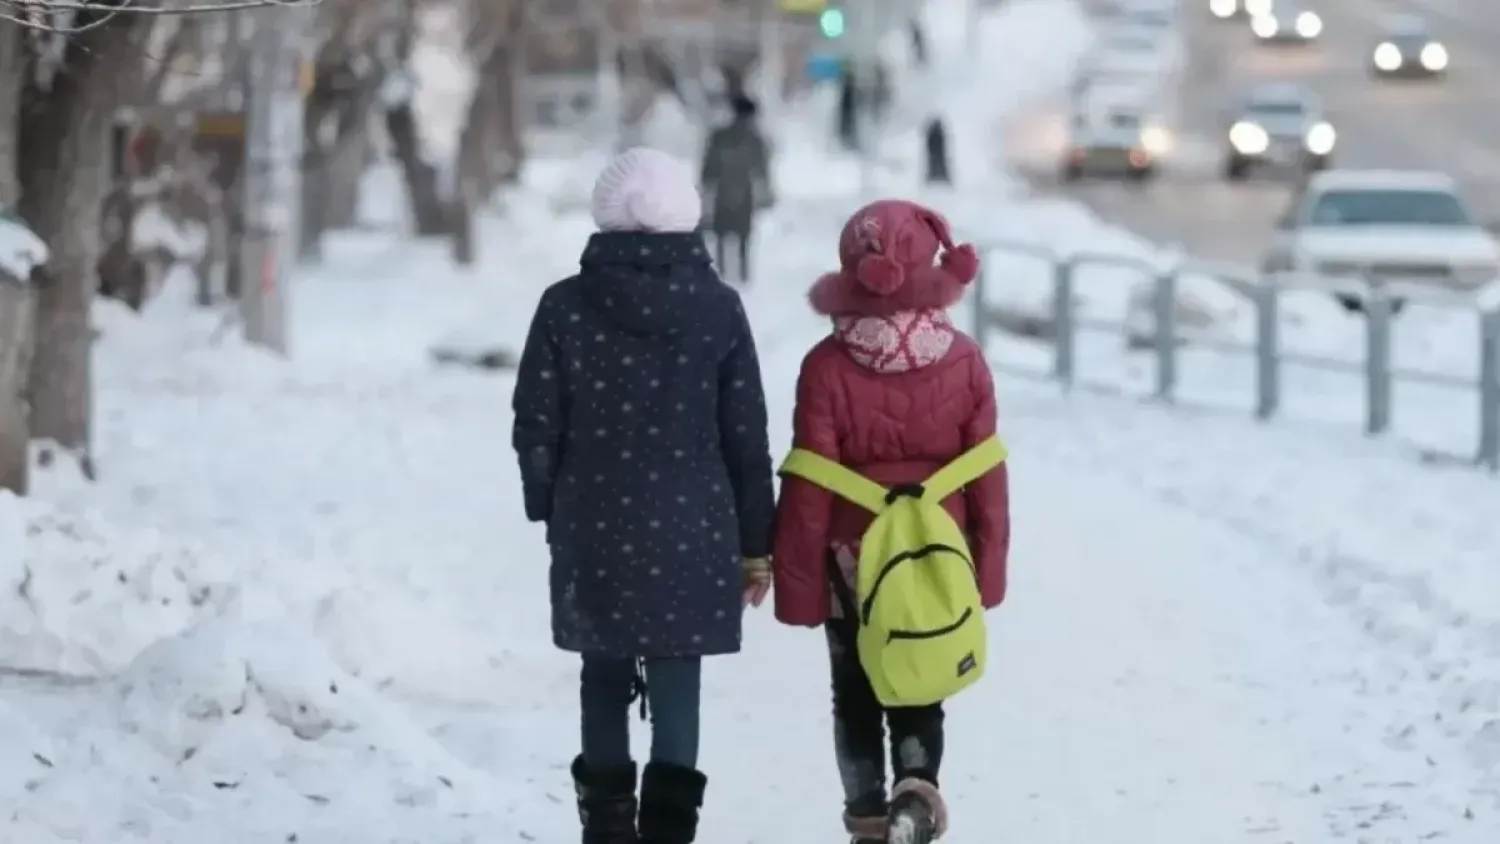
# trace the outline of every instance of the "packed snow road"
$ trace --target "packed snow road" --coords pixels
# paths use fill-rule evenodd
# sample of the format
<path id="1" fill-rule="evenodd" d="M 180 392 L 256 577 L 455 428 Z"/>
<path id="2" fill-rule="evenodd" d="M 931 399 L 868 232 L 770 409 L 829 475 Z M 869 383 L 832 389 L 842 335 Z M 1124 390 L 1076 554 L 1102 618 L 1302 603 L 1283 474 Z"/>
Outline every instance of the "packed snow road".
<path id="1" fill-rule="evenodd" d="M 155 844 L 295 836 L 302 842 L 482 842 L 515 836 L 552 841 L 576 836 L 566 764 L 576 750 L 576 662 L 549 647 L 545 548 L 540 531 L 524 523 L 509 443 L 507 380 L 431 369 L 424 350 L 487 297 L 498 336 L 518 336 L 543 285 L 568 270 L 587 226 L 537 213 L 524 232 L 494 221 L 487 242 L 536 244 L 466 279 L 443 269 L 438 252 L 331 249 L 328 268 L 299 292 L 297 363 L 282 364 L 208 342 L 206 328 L 176 313 L 109 321 L 102 359 L 101 485 L 54 484 L 30 515 L 22 559 L 41 573 L 45 561 L 95 580 L 33 579 L 30 600 L 8 603 L 7 647 L 39 668 L 122 675 L 75 686 L 14 677 L 0 682 L 7 733 L 49 762 L 13 762 L 4 808 L 28 844 L 65 840 L 112 844 L 143 833 Z M 1013 450 L 1015 539 L 1011 596 L 994 618 L 991 677 L 952 703 L 946 776 L 958 840 L 1055 842 L 1495 841 L 1495 748 L 1485 737 L 1497 708 L 1482 647 L 1429 626 L 1427 646 L 1360 613 L 1393 607 L 1406 622 L 1425 605 L 1372 604 L 1303 543 L 1304 526 L 1257 495 L 1320 485 L 1331 508 L 1342 493 L 1326 479 L 1401 463 L 1373 448 L 1339 462 L 1314 433 L 1269 433 L 1233 417 L 1178 418 L 1124 399 L 1061 397 L 1051 388 L 1001 381 L 1002 428 Z M 831 753 L 826 650 L 821 635 L 750 614 L 744 654 L 709 661 L 705 693 L 706 841 L 838 840 L 840 799 Z M 801 234 L 761 248 L 762 281 L 747 297 L 759 334 L 777 449 L 785 448 L 796 363 L 826 327 L 806 312 L 802 292 L 831 253 L 832 215 L 790 202 L 769 222 Z M 1441 548 L 1450 524 L 1428 519 L 1404 532 L 1410 547 Z M 159 530 L 91 540 L 83 516 Z M 1474 503 L 1495 500 L 1460 480 L 1436 488 Z"/>

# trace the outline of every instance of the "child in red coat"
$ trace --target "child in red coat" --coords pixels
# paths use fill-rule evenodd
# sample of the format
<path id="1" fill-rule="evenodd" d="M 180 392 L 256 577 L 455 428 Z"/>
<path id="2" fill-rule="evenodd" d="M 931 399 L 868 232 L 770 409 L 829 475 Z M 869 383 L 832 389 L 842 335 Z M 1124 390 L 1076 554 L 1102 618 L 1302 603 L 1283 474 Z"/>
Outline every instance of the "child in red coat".
<path id="1" fill-rule="evenodd" d="M 922 482 L 953 459 L 995 434 L 997 415 L 992 374 L 976 341 L 954 327 L 945 310 L 958 301 L 978 271 L 978 256 L 971 245 L 954 246 L 948 222 L 936 212 L 908 201 L 882 200 L 860 209 L 845 225 L 839 243 L 840 270 L 821 277 L 809 292 L 812 308 L 833 320 L 832 332 L 805 356 L 798 381 L 793 445 L 831 459 L 888 488 Z M 856 843 L 885 841 L 888 817 L 917 814 L 932 837 L 942 836 L 948 818 L 937 784 L 944 745 L 942 704 L 886 709 L 878 701 L 854 650 L 831 586 L 829 560 L 850 584 L 860 541 L 872 514 L 799 477 L 784 476 L 778 504 L 773 558 L 776 617 L 785 624 L 825 628 L 832 664 L 836 755 L 845 792 L 844 824 Z M 991 609 L 1005 598 L 1009 530 L 1007 470 L 1003 463 L 942 503 L 970 538 L 983 604 Z M 895 787 L 887 791 L 885 740 L 889 727 Z"/>

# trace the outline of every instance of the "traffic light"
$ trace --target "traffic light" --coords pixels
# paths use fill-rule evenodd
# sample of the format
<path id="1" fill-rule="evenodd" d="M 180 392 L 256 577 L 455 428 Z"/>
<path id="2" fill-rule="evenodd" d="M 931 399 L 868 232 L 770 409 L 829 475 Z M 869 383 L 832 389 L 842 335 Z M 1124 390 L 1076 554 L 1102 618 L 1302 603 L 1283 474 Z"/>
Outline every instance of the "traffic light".
<path id="1" fill-rule="evenodd" d="M 825 8 L 819 16 L 819 27 L 824 37 L 830 39 L 842 38 L 846 31 L 845 13 L 840 8 Z"/>

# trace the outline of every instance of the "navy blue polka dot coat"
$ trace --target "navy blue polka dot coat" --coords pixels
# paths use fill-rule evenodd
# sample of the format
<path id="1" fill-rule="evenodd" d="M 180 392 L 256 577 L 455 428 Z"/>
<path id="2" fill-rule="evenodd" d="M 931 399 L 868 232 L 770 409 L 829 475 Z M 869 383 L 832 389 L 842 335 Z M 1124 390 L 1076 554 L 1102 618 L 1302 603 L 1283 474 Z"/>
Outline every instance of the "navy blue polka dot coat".
<path id="1" fill-rule="evenodd" d="M 556 645 L 574 652 L 635 657 L 735 653 L 741 642 L 741 559 L 768 555 L 774 502 L 764 396 L 753 339 L 740 298 L 713 271 L 700 234 L 601 233 L 592 236 L 582 256 L 580 274 L 551 286 L 542 297 L 528 335 L 515 388 L 513 444 L 519 457 L 527 518 L 546 523 L 551 555 L 552 626 Z"/>

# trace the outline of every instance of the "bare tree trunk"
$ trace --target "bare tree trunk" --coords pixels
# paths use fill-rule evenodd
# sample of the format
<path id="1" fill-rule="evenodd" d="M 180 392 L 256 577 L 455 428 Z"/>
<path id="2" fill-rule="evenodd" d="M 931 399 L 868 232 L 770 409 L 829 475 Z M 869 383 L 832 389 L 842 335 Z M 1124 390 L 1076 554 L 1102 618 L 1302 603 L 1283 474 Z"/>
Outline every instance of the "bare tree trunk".
<path id="1" fill-rule="evenodd" d="M 116 183 L 105 199 L 103 211 L 105 233 L 102 244 L 103 251 L 98 268 L 98 294 L 122 301 L 137 312 L 142 308 L 147 298 L 146 280 L 142 265 L 134 251 L 134 237 L 135 221 L 140 210 L 138 198 L 133 195 L 131 184 L 127 179 Z"/>
<path id="2" fill-rule="evenodd" d="M 315 88 L 304 107 L 304 152 L 299 222 L 300 226 L 300 259 L 311 261 L 321 260 L 323 236 L 329 228 L 328 187 L 329 157 L 325 133 L 325 122 L 329 116 L 330 107 L 320 88 Z"/>
<path id="3" fill-rule="evenodd" d="M 368 159 L 368 136 L 363 118 L 341 133 L 333 147 L 327 163 L 328 187 L 328 220 L 330 228 L 343 229 L 355 227 L 358 223 L 361 189 Z"/>
<path id="4" fill-rule="evenodd" d="M 417 128 L 416 117 L 410 101 L 390 108 L 386 114 L 387 130 L 392 142 L 394 154 L 401 166 L 416 224 L 417 234 L 423 236 L 441 236 L 448 233 L 448 212 L 439 188 L 437 170 L 424 157 Z"/>
<path id="5" fill-rule="evenodd" d="M 31 334 L 32 310 L 31 294 L 28 288 L 0 281 L 0 488 L 25 495 L 28 485 L 28 447 L 29 437 L 26 407 L 25 386 Z M 18 180 L 17 135 L 20 98 L 27 60 L 23 28 L 0 23 L 0 207 L 14 208 L 20 196 L 20 184 Z"/>
<path id="6" fill-rule="evenodd" d="M 132 92 L 143 69 L 141 46 L 154 21 L 148 15 L 118 14 L 70 37 L 59 68 L 43 86 L 30 79 L 23 90 L 19 150 L 22 216 L 51 249 L 52 261 L 37 273 L 36 343 L 29 374 L 31 438 L 50 440 L 76 456 L 85 475 L 93 474 L 91 447 L 93 399 L 90 310 L 96 287 L 101 244 L 102 204 L 106 195 L 109 128 L 122 97 Z M 82 19 L 99 13 L 82 12 Z"/>
<path id="7" fill-rule="evenodd" d="M 497 180 L 487 185 L 486 199 L 501 184 L 511 185 L 519 182 L 525 154 L 519 104 L 524 73 L 524 51 L 519 45 L 519 32 L 513 31 L 508 39 L 497 48 L 482 77 L 491 88 L 492 103 L 488 117 L 492 122 L 496 142 L 493 146 L 494 162 L 491 169 Z"/>
<path id="8" fill-rule="evenodd" d="M 498 183 L 494 165 L 497 161 L 496 148 L 499 144 L 499 121 L 493 113 L 498 101 L 493 92 L 495 81 L 491 76 L 493 52 L 480 62 L 475 85 L 466 111 L 464 123 L 461 129 L 455 166 L 456 178 L 456 197 L 485 198 Z"/>

